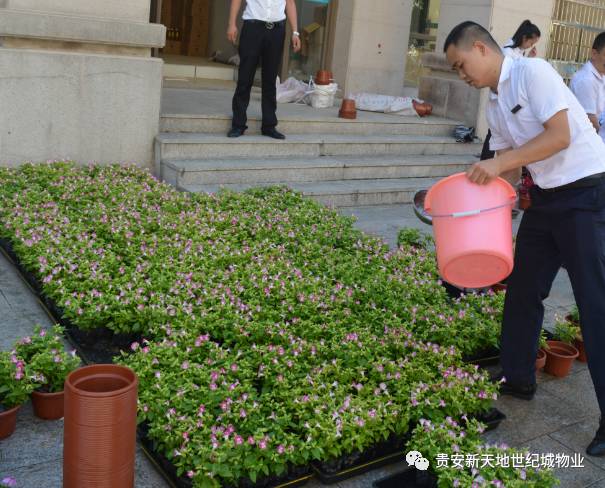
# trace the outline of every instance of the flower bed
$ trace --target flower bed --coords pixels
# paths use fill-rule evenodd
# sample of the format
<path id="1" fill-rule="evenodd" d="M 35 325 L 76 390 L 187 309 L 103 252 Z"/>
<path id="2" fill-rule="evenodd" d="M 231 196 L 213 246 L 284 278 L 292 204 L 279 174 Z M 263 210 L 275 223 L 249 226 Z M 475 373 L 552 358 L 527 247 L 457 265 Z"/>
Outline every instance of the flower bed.
<path id="1" fill-rule="evenodd" d="M 402 442 L 421 418 L 440 419 L 488 411 L 497 389 L 476 367 L 464 364 L 462 357 L 497 345 L 502 296 L 491 294 L 450 299 L 439 280 L 432 252 L 411 245 L 392 252 L 379 240 L 367 237 L 353 228 L 351 220 L 283 188 L 253 190 L 242 194 L 196 195 L 180 193 L 138 169 L 113 166 L 78 168 L 68 162 L 0 170 L 0 236 L 9 242 L 24 268 L 40 282 L 43 293 L 69 322 L 80 330 L 102 335 L 107 332 L 140 338 L 118 360 L 134 369 L 139 377 L 140 419 L 150 442 L 196 487 L 243 486 L 296 471 L 312 462 L 341 468 L 379 444 Z"/>

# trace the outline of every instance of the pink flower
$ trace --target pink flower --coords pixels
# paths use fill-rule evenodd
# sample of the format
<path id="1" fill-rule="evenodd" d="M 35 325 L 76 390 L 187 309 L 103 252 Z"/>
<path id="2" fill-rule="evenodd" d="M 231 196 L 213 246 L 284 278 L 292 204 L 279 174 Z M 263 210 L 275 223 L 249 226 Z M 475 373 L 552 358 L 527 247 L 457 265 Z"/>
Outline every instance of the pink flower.
<path id="1" fill-rule="evenodd" d="M 285 452 L 285 448 L 284 446 L 280 444 L 281 445 L 277 446 L 277 450 L 278 454 L 283 454 Z"/>
<path id="2" fill-rule="evenodd" d="M 254 445 L 255 443 L 255 441 L 253 437 L 251 436 L 249 436 L 247 440 L 248 444 L 250 445 Z"/>
<path id="3" fill-rule="evenodd" d="M 187 475 L 189 478 L 193 478 L 195 475 L 195 471 L 191 470 L 190 469 L 187 473 Z"/>
<path id="4" fill-rule="evenodd" d="M 6 477 L 1 480 L 1 482 L 2 486 L 10 488 L 14 488 L 17 487 L 17 483 L 15 478 L 10 477 Z"/>
<path id="5" fill-rule="evenodd" d="M 243 444 L 244 442 L 243 438 L 241 436 L 237 435 L 234 438 L 235 445 L 237 445 L 238 446 Z"/>
<path id="6" fill-rule="evenodd" d="M 184 371 L 185 370 L 189 368 L 189 363 L 188 361 L 184 361 L 181 365 L 181 367 Z"/>
<path id="7" fill-rule="evenodd" d="M 130 347 L 132 351 L 134 351 L 138 350 L 139 346 L 139 343 L 137 342 L 133 342 Z"/>
<path id="8" fill-rule="evenodd" d="M 263 450 L 267 448 L 267 442 L 264 440 L 260 440 L 262 441 L 259 441 L 258 445 L 261 450 Z"/>

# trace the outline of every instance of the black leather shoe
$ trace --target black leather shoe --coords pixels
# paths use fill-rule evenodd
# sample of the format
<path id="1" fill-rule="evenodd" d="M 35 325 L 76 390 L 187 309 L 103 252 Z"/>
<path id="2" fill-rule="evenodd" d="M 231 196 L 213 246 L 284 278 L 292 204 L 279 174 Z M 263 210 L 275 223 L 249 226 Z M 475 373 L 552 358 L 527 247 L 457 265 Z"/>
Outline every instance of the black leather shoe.
<path id="1" fill-rule="evenodd" d="M 226 137 L 233 138 L 239 137 L 243 135 L 245 131 L 245 129 L 238 128 L 236 127 L 232 127 L 229 131 Z"/>
<path id="2" fill-rule="evenodd" d="M 605 418 L 600 419 L 600 425 L 593 440 L 586 449 L 586 453 L 591 456 L 600 457 L 605 456 Z"/>
<path id="3" fill-rule="evenodd" d="M 501 371 L 490 375 L 490 380 L 495 383 L 500 383 L 499 393 L 502 395 L 508 395 L 519 399 L 528 400 L 526 401 L 532 400 L 536 392 L 537 388 L 537 384 L 524 384 L 526 385 L 512 383 L 508 381 L 501 381 L 505 377 Z"/>
<path id="4" fill-rule="evenodd" d="M 261 131 L 262 135 L 276 139 L 278 139 L 282 140 L 286 138 L 286 136 L 275 129 L 273 128 L 271 129 L 264 129 Z"/>

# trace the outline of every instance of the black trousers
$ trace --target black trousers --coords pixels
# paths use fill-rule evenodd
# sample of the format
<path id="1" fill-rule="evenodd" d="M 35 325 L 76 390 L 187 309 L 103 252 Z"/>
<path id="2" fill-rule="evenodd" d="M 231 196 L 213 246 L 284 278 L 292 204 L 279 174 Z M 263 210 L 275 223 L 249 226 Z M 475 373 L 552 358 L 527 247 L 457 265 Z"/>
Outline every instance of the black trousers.
<path id="1" fill-rule="evenodd" d="M 562 263 L 567 268 L 576 302 L 579 309 L 582 334 L 584 339 L 589 369 L 602 415 L 605 419 L 605 184 L 601 183 L 595 187 L 570 189 L 554 193 L 546 192 L 536 187 L 531 188 L 532 205 L 524 214 L 517 236 L 514 269 L 508 280 L 505 302 L 501 341 L 501 361 L 503 372 L 507 379 L 515 383 L 535 383 L 535 361 L 544 313 L 543 301 L 549 294 L 554 279 Z"/>
<path id="2" fill-rule="evenodd" d="M 246 129 L 247 118 L 246 113 L 249 103 L 255 73 L 260 59 L 262 72 L 262 129 L 268 129 L 275 128 L 277 124 L 276 109 L 276 80 L 283 52 L 285 36 L 285 21 L 274 25 L 273 29 L 268 29 L 264 23 L 244 21 L 240 38 L 239 51 L 240 61 L 237 86 L 232 103 L 233 114 L 232 127 Z"/>

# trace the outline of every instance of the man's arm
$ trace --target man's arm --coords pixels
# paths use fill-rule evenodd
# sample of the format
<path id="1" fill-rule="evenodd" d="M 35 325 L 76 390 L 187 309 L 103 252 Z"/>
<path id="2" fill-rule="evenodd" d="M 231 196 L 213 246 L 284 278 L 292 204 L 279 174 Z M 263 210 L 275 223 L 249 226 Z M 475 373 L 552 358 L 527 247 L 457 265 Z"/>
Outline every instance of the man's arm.
<path id="1" fill-rule="evenodd" d="M 545 130 L 540 134 L 519 148 L 504 152 L 494 158 L 476 163 L 467 171 L 467 175 L 470 180 L 479 184 L 486 184 L 494 178 L 512 170 L 517 170 L 523 166 L 534 162 L 544 160 L 565 149 L 569 146 L 571 138 L 569 124 L 567 116 L 567 110 L 560 110 L 543 124 Z"/>
<path id="2" fill-rule="evenodd" d="M 298 28 L 297 12 L 295 0 L 286 0 L 286 15 L 291 27 L 292 32 L 297 32 Z M 300 36 L 292 35 L 292 44 L 294 52 L 298 52 L 301 48 L 301 43 Z"/>
<path id="3" fill-rule="evenodd" d="M 500 173 L 500 177 L 509 182 L 511 185 L 516 186 L 520 181 L 522 174 L 522 166 L 514 169 Z M 508 148 L 503 150 L 498 150 L 496 153 L 496 157 L 501 156 L 506 153 L 512 150 L 512 148 Z"/>
<path id="4" fill-rule="evenodd" d="M 237 37 L 238 32 L 237 27 L 237 17 L 241 7 L 242 0 L 231 0 L 228 26 L 227 33 L 227 37 L 229 41 L 235 44 Z"/>

